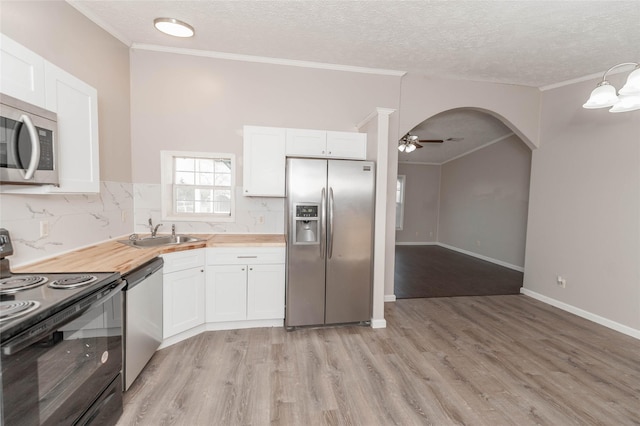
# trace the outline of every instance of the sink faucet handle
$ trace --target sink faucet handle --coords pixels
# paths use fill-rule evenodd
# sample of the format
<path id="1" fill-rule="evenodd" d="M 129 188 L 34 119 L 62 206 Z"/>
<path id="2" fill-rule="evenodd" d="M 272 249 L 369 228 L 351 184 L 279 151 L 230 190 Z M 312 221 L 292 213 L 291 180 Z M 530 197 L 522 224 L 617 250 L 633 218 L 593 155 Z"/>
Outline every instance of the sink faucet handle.
<path id="1" fill-rule="evenodd" d="M 172 224 L 171 229 L 172 233 L 172 237 L 173 235 L 175 238 L 176 233 L 175 232 L 175 224 Z"/>

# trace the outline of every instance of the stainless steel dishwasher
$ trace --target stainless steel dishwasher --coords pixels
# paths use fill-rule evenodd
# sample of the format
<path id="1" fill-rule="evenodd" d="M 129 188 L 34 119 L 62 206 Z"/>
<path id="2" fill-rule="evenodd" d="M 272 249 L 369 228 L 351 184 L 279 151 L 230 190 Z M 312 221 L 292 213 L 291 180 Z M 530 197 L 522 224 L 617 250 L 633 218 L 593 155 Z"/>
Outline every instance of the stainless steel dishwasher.
<path id="1" fill-rule="evenodd" d="M 148 362 L 161 343 L 163 335 L 163 277 L 162 270 L 164 262 L 162 258 L 157 258 L 148 262 L 123 276 L 127 283 L 123 291 L 124 299 L 124 319 L 123 372 L 124 378 L 123 382 L 124 390 L 128 390 L 131 385 Z"/>

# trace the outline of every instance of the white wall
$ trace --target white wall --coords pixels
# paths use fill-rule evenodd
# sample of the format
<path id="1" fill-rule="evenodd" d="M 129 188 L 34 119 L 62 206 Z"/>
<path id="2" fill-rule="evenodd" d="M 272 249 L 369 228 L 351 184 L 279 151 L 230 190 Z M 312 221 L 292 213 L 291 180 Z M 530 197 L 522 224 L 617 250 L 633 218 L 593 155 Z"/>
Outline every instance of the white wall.
<path id="1" fill-rule="evenodd" d="M 580 107 L 598 82 L 594 80 L 542 92 L 540 148 L 533 152 L 528 230 L 526 251 L 524 285 L 526 290 L 577 309 L 579 313 L 587 313 L 631 329 L 640 336 L 640 111 L 615 114 L 602 110 L 586 110 Z M 624 75 L 611 76 L 611 83 L 618 87 L 622 86 Z M 567 279 L 566 289 L 556 285 L 556 275 L 561 275 Z"/>
<path id="2" fill-rule="evenodd" d="M 405 199 L 403 229 L 396 231 L 396 243 L 432 243 L 438 241 L 438 219 L 440 188 L 440 178 L 441 166 L 437 165 L 405 164 L 401 163 L 398 166 L 398 175 L 405 175 Z"/>
<path id="3" fill-rule="evenodd" d="M 474 152 L 443 164 L 442 169 L 438 231 L 438 242 L 497 261 L 502 264 L 523 268 L 524 264 L 531 156 L 531 151 L 517 136 L 513 135 Z"/>

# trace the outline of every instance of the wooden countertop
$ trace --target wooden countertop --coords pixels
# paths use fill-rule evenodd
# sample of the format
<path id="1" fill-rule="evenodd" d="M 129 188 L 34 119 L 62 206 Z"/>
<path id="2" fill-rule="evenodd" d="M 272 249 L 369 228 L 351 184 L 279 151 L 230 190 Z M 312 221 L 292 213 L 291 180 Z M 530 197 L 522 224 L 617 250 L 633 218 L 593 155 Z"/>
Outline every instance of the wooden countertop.
<path id="1" fill-rule="evenodd" d="M 38 272 L 42 273 L 49 272 L 118 272 L 125 274 L 152 259 L 162 254 L 186 250 L 208 247 L 238 247 L 247 246 L 282 247 L 286 245 L 284 235 L 278 234 L 190 234 L 203 240 L 201 241 L 167 246 L 148 248 L 136 248 L 117 242 L 128 237 L 122 237 L 81 249 L 17 268 L 13 272 Z"/>

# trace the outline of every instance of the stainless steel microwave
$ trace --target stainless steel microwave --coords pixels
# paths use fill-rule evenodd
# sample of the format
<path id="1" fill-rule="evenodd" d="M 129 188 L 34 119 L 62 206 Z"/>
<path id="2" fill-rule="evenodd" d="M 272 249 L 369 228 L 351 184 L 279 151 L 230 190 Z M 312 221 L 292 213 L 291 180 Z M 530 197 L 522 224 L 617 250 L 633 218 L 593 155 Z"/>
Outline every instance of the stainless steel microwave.
<path id="1" fill-rule="evenodd" d="M 59 185 L 56 158 L 57 128 L 57 114 L 4 94 L 0 94 L 0 184 L 42 185 L 47 184 Z"/>

